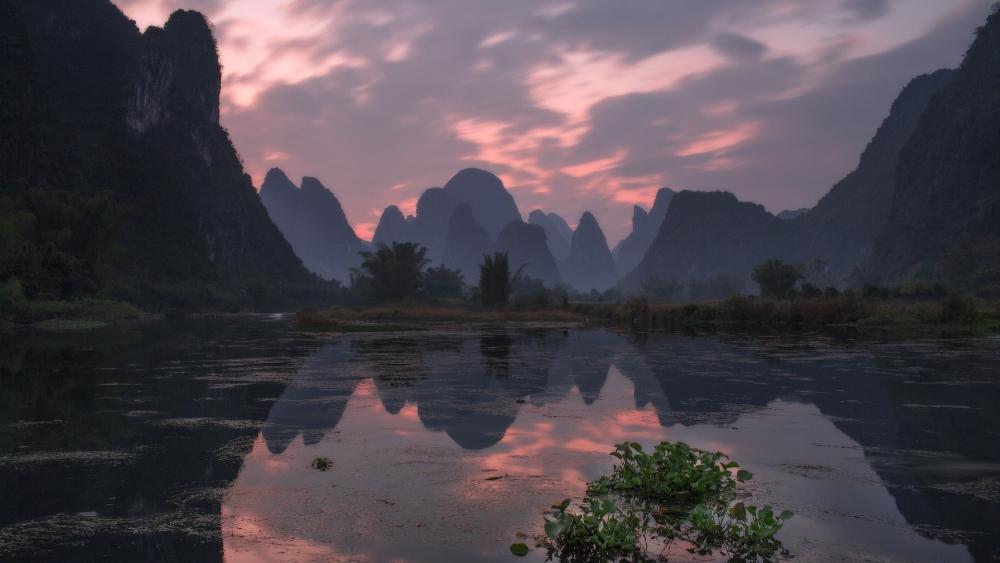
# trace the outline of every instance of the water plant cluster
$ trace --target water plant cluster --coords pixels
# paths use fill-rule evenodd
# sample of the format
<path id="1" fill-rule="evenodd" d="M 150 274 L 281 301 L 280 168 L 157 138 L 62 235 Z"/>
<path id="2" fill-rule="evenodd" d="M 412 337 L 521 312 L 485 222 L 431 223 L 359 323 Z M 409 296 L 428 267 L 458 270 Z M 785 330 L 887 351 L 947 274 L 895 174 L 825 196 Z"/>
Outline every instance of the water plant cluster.
<path id="1" fill-rule="evenodd" d="M 545 549 L 548 557 L 568 561 L 652 561 L 651 552 L 658 550 L 665 554 L 676 541 L 690 553 L 702 555 L 720 555 L 737 562 L 770 562 L 788 555 L 776 535 L 793 513 L 787 511 L 778 513 L 770 506 L 756 507 L 740 501 L 739 486 L 752 478 L 752 474 L 721 453 L 699 450 L 681 442 L 662 442 L 648 453 L 635 441 L 617 445 L 611 454 L 618 459 L 611 473 L 589 484 L 586 497 L 576 505 L 569 499 L 553 506 L 545 519 L 544 534 L 538 538 L 538 547 Z"/>

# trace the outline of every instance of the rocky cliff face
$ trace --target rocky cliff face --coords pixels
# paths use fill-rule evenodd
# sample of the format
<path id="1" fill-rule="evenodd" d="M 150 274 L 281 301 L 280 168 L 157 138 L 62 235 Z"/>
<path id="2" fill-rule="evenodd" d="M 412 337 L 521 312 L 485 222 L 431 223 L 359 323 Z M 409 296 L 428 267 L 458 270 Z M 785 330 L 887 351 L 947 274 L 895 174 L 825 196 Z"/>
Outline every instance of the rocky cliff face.
<path id="1" fill-rule="evenodd" d="M 261 189 L 260 196 L 272 220 L 279 228 L 307 268 L 325 279 L 348 283 L 350 279 L 350 269 L 358 266 L 361 261 L 359 253 L 367 248 L 366 244 L 357 237 L 336 197 L 315 178 L 307 177 L 302 180 L 301 187 L 296 187 L 279 168 L 269 170 Z"/>
<path id="2" fill-rule="evenodd" d="M 511 267 L 514 271 L 524 265 L 524 274 L 551 286 L 559 283 L 560 278 L 555 259 L 549 251 L 544 230 L 538 226 L 517 221 L 509 224 L 503 229 L 494 245 L 495 251 L 508 253 Z"/>
<path id="3" fill-rule="evenodd" d="M 726 192 L 702 192 L 682 191 L 675 196 L 656 239 L 637 268 L 624 279 L 622 286 L 629 291 L 638 291 L 643 281 L 655 278 L 683 282 L 708 279 L 723 273 L 749 281 L 753 267 L 771 258 L 788 259 L 793 239 L 791 224 L 770 214 L 760 205 L 739 201 L 733 194 Z"/>
<path id="4" fill-rule="evenodd" d="M 648 215 L 641 207 L 635 206 L 633 217 L 633 231 L 617 245 L 613 254 L 618 272 L 624 275 L 629 273 L 637 266 L 644 256 L 658 233 L 666 215 L 675 192 L 669 188 L 661 188 L 657 193 L 652 207 Z"/>
<path id="5" fill-rule="evenodd" d="M 150 28 L 144 35 L 108 0 L 53 0 L 41 2 L 4 1 L 3 43 L 25 56 L 0 61 L 1 76 L 12 72 L 29 96 L 20 100 L 28 103 L 16 111 L 21 118 L 30 117 L 30 127 L 11 121 L 0 134 L 9 141 L 0 146 L 3 162 L 18 151 L 34 153 L 6 172 L 8 185 L 85 194 L 109 192 L 122 209 L 122 220 L 113 226 L 114 250 L 96 260 L 96 291 L 106 296 L 125 298 L 153 308 L 172 305 L 244 307 L 285 307 L 317 292 L 317 280 L 307 272 L 266 213 L 225 131 L 218 125 L 221 72 L 211 31 L 203 16 L 195 12 L 177 11 L 162 28 Z"/>
<path id="6" fill-rule="evenodd" d="M 958 72 L 931 100 L 912 135 L 901 152 L 893 172 L 895 182 L 888 219 L 880 231 L 867 270 L 874 282 L 889 283 L 912 277 L 945 279 L 953 287 L 1000 286 L 1000 205 L 1000 40 L 1000 14 L 995 12 L 979 31 Z"/>
<path id="7" fill-rule="evenodd" d="M 572 238 L 569 256 L 561 265 L 560 272 L 564 281 L 579 291 L 586 292 L 593 290 L 602 292 L 617 284 L 618 277 L 615 265 L 605 237 L 595 217 L 589 212 L 584 212 Z"/>
<path id="8" fill-rule="evenodd" d="M 492 243 L 484 227 L 480 225 L 473 214 L 471 207 L 466 204 L 462 204 L 455 208 L 449 221 L 447 234 L 445 239 L 443 264 L 452 269 L 456 269 L 462 272 L 465 282 L 470 285 L 477 285 L 479 280 L 479 266 L 482 262 L 484 255 L 490 252 Z"/>
<path id="9" fill-rule="evenodd" d="M 944 70 L 918 77 L 907 85 L 893 104 L 889 113 L 862 154 L 857 168 L 837 184 L 808 212 L 794 219 L 797 248 L 792 258 L 803 263 L 818 259 L 826 263 L 827 277 L 831 284 L 845 286 L 854 269 L 865 262 L 873 251 L 876 234 L 889 215 L 895 183 L 893 175 L 900 152 L 915 130 L 932 97 L 951 82 L 955 71 Z"/>
<path id="10" fill-rule="evenodd" d="M 542 227 L 545 232 L 548 246 L 550 251 L 558 262 L 566 259 L 569 253 L 569 239 L 572 237 L 566 237 L 564 233 L 560 228 L 558 221 L 562 219 L 553 213 L 547 214 L 540 210 L 534 210 L 529 215 L 529 224 L 536 225 Z"/>

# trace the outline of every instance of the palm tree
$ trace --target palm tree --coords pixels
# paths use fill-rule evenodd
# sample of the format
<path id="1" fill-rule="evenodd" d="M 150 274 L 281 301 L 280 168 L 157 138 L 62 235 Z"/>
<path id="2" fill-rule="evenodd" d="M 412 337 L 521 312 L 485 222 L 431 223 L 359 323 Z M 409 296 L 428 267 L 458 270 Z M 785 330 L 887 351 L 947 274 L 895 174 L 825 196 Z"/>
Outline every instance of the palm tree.
<path id="1" fill-rule="evenodd" d="M 407 242 L 401 243 L 394 242 L 390 247 L 381 242 L 374 252 L 368 251 L 361 252 L 362 262 L 359 268 L 352 270 L 352 285 L 356 288 L 368 288 L 374 301 L 397 301 L 417 296 L 423 288 L 424 276 L 423 270 L 429 261 L 426 257 L 426 248 L 414 243 Z"/>
<path id="2" fill-rule="evenodd" d="M 484 255 L 484 261 L 480 266 L 480 294 L 483 305 L 491 309 L 502 309 L 506 308 L 511 292 L 514 281 L 519 277 L 524 267 L 523 265 L 511 276 L 508 253 L 497 252 L 493 255 Z"/>

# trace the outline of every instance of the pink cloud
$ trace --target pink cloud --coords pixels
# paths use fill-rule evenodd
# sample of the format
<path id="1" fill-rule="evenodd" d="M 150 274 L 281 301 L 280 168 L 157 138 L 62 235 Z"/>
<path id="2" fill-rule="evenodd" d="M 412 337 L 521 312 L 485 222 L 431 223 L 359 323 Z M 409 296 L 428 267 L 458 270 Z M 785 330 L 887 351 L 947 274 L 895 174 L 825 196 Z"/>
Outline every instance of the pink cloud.
<path id="1" fill-rule="evenodd" d="M 403 198 L 404 213 L 412 213 L 421 189 L 444 183 L 457 169 L 472 165 L 492 169 L 513 190 L 522 210 L 540 207 L 573 217 L 588 209 L 597 215 L 612 244 L 627 233 L 631 204 L 648 204 L 657 188 L 726 189 L 774 208 L 810 205 L 852 167 L 897 93 L 911 76 L 958 62 L 974 28 L 989 10 L 990 0 L 891 2 L 889 9 L 866 12 L 845 8 L 846 3 L 764 0 L 750 9 L 738 3 L 519 3 L 418 2 L 414 0 L 114 0 L 142 27 L 162 24 L 172 10 L 182 7 L 204 10 L 214 23 L 224 70 L 222 119 L 255 180 L 274 164 L 307 171 L 332 186 L 350 218 L 368 233 L 370 210 Z M 821 95 L 831 89 L 862 94 L 863 101 Z M 752 51 L 745 59 L 733 45 L 735 36 Z M 729 49 L 719 49 L 719 37 L 729 37 Z M 617 107 L 615 118 L 601 116 Z"/>

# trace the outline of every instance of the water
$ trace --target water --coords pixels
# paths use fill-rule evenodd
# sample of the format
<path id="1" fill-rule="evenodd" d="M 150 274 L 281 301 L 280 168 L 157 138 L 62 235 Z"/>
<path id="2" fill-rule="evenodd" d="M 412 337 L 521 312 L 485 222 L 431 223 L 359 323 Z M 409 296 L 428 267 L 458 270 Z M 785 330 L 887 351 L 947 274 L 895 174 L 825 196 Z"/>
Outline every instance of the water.
<path id="1" fill-rule="evenodd" d="M 543 511 L 551 504 L 583 494 L 585 483 L 610 470 L 613 443 L 633 439 L 649 446 L 667 438 L 729 454 L 756 475 L 749 488 L 753 501 L 797 513 L 779 536 L 799 561 L 993 561 L 1000 555 L 1000 341 L 992 339 L 890 343 L 837 341 L 822 337 L 693 337 L 658 335 L 639 338 L 604 330 L 472 327 L 403 333 L 326 336 L 296 334 L 280 319 L 249 317 L 229 320 L 155 323 L 82 335 L 4 337 L 0 346 L 0 559 L 74 561 L 491 561 L 515 560 L 507 546 L 540 533 Z M 309 466 L 315 457 L 329 457 L 334 466 L 324 473 Z M 527 560 L 544 560 L 536 549 Z"/>

